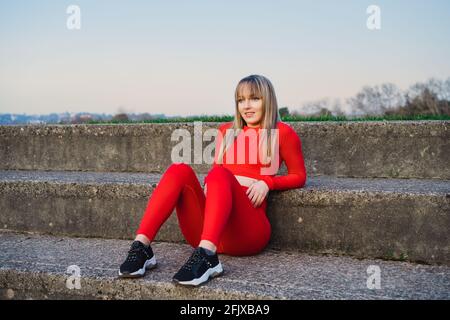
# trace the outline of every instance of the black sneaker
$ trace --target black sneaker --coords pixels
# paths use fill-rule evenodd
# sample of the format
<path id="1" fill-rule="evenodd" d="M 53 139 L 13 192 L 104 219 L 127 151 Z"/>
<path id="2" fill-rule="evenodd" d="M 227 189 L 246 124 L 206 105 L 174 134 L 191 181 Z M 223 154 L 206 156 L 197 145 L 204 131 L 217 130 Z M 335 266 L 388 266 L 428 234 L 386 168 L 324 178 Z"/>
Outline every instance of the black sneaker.
<path id="1" fill-rule="evenodd" d="M 174 275 L 173 280 L 175 282 L 182 285 L 188 285 L 197 286 L 209 280 L 210 276 L 212 278 L 223 274 L 223 269 L 221 263 L 219 262 L 217 254 L 211 255 L 207 254 L 204 248 L 199 247 L 194 250 L 191 256 L 179 271 Z"/>
<path id="2" fill-rule="evenodd" d="M 128 278 L 140 277 L 144 276 L 146 269 L 153 269 L 156 265 L 156 260 L 150 245 L 147 248 L 141 241 L 134 241 L 131 246 L 126 260 L 120 267 L 119 273 L 119 277 Z"/>

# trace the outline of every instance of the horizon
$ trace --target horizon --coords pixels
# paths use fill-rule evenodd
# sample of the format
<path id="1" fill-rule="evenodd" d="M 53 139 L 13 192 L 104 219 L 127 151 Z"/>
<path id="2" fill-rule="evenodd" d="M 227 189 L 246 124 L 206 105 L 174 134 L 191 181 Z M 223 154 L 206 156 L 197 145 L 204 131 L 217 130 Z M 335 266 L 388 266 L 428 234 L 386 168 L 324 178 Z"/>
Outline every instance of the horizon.
<path id="1" fill-rule="evenodd" d="M 76 113 L 96 113 L 100 114 L 135 113 L 163 114 L 167 116 L 217 115 L 234 113 L 234 89 L 240 79 L 250 74 L 266 75 L 274 85 L 279 107 L 288 107 L 290 111 L 299 110 L 303 104 L 328 98 L 344 100 L 355 95 L 364 87 L 393 83 L 401 90 L 430 78 L 447 79 L 450 75 L 450 43 L 444 40 L 450 38 L 450 1 L 347 1 L 344 6 L 331 1 L 310 3 L 305 1 L 247 1 L 243 3 L 235 1 L 202 3 L 196 0 L 152 3 L 136 1 L 63 1 L 56 3 L 50 0 L 29 2 L 0 0 L 0 113 L 25 114 Z M 381 30 L 368 30 L 366 23 L 370 15 L 365 11 L 372 4 L 380 6 Z M 67 19 L 72 15 L 65 12 L 70 5 L 78 5 L 81 13 L 80 30 L 68 30 Z"/>

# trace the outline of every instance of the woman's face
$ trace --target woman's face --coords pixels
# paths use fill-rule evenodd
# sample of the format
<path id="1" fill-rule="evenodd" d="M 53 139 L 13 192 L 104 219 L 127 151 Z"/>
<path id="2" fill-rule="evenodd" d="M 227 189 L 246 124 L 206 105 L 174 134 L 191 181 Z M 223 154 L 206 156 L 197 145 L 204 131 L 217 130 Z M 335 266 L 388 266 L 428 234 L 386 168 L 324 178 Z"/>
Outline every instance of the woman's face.
<path id="1" fill-rule="evenodd" d="M 262 98 L 254 96 L 251 96 L 248 86 L 244 86 L 243 90 L 241 91 L 241 95 L 238 96 L 238 108 L 239 112 L 246 123 L 248 127 L 258 127 L 262 119 L 263 113 L 263 107 Z"/>

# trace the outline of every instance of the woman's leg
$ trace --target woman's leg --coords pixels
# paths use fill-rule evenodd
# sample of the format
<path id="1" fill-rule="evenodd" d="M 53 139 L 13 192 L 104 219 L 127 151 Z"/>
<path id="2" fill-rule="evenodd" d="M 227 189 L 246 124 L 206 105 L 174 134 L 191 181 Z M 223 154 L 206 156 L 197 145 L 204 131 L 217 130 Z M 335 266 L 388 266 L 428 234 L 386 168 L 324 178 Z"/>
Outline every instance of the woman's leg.
<path id="1" fill-rule="evenodd" d="M 208 185 L 206 198 L 193 169 L 188 164 L 178 163 L 170 166 L 165 172 L 149 200 L 144 216 L 136 233 L 145 235 L 151 241 L 175 208 L 182 233 L 189 244 L 194 247 L 198 246 L 201 240 L 208 240 L 217 246 L 217 252 L 233 255 L 249 255 L 258 253 L 265 247 L 270 237 L 270 224 L 265 214 L 266 199 L 259 208 L 254 208 L 245 192 L 246 187 L 241 186 L 232 173 L 227 169 L 219 166 L 210 170 L 205 180 Z"/>
<path id="2" fill-rule="evenodd" d="M 232 255 L 249 255 L 258 253 L 265 247 L 270 236 L 270 226 L 265 214 L 266 203 L 264 201 L 262 207 L 254 208 L 243 187 L 239 183 L 233 174 L 222 166 L 212 167 L 205 180 L 207 187 L 207 193 L 204 205 L 204 216 L 200 238 L 203 243 L 206 239 L 219 248 L 216 253 L 212 253 L 200 247 L 195 249 L 191 256 L 173 277 L 173 281 L 182 285 L 192 285 L 196 286 L 207 281 L 211 277 L 215 277 L 223 274 L 223 268 L 218 258 L 217 253 L 224 253 Z M 188 230 L 192 225 L 186 208 L 176 207 L 182 230 Z M 190 232 L 183 232 L 189 235 Z"/>
<path id="3" fill-rule="evenodd" d="M 232 255 L 251 255 L 260 252 L 267 244 L 270 238 L 271 230 L 270 224 L 266 216 L 267 197 L 259 207 L 255 208 L 252 204 L 246 193 L 247 187 L 241 186 L 231 171 L 223 167 L 219 166 L 210 170 L 205 180 L 208 186 L 205 207 L 205 212 L 203 228 L 201 238 L 209 240 L 217 246 L 217 252 Z"/>
<path id="4" fill-rule="evenodd" d="M 200 237 L 202 229 L 205 203 L 205 196 L 200 184 L 193 170 L 189 165 L 182 163 L 174 163 L 166 170 L 152 194 L 149 200 L 143 217 L 139 227 L 136 232 L 137 235 L 144 235 L 151 243 L 162 225 L 169 217 L 176 207 L 176 210 L 181 230 L 186 239 L 192 246 L 196 247 L 200 241 Z"/>

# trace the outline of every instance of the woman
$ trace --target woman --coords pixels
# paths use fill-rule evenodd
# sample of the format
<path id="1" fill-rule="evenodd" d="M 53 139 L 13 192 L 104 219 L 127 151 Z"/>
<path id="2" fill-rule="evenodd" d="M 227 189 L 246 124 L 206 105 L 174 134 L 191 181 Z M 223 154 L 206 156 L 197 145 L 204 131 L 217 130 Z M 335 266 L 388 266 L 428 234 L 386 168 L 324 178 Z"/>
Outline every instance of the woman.
<path id="1" fill-rule="evenodd" d="M 294 130 L 288 125 L 280 121 L 276 97 L 273 86 L 267 78 L 259 75 L 252 75 L 240 80 L 235 91 L 235 116 L 234 121 L 220 125 L 216 143 L 215 157 L 213 165 L 206 177 L 204 191 L 191 166 L 183 163 L 174 163 L 168 167 L 150 198 L 135 239 L 119 272 L 119 277 L 136 277 L 143 276 L 146 270 L 156 266 L 156 260 L 150 245 L 159 229 L 175 208 L 182 233 L 189 244 L 195 249 L 187 261 L 173 277 L 173 281 L 179 284 L 196 286 L 222 274 L 223 269 L 217 255 L 219 253 L 237 256 L 257 254 L 265 248 L 270 239 L 271 227 L 266 215 L 267 195 L 270 190 L 284 190 L 303 187 L 307 179 L 300 139 Z M 289 174 L 282 176 L 275 176 L 282 161 L 286 164 Z M 248 137 L 256 138 L 256 143 L 240 143 Z"/>

